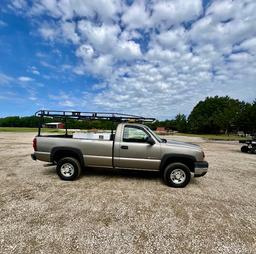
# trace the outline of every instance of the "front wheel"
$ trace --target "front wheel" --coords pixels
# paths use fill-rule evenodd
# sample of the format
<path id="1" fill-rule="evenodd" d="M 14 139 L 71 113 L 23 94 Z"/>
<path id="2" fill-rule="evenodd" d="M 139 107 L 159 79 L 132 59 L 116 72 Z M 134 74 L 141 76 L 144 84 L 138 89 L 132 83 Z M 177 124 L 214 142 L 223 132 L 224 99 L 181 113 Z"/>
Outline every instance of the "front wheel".
<path id="1" fill-rule="evenodd" d="M 164 169 L 163 174 L 163 179 L 166 185 L 177 188 L 181 188 L 186 186 L 189 182 L 191 178 L 191 176 L 190 169 L 185 164 L 181 163 L 173 163 L 171 164 L 170 164 Z"/>
<path id="2" fill-rule="evenodd" d="M 67 157 L 60 159 L 57 164 L 56 170 L 59 177 L 63 180 L 70 181 L 74 180 L 79 177 L 81 172 L 81 168 L 80 164 L 78 160 L 72 157 Z"/>
<path id="3" fill-rule="evenodd" d="M 245 145 L 241 147 L 241 152 L 246 153 L 250 152 L 249 151 L 249 150 L 248 146 L 245 146 Z"/>

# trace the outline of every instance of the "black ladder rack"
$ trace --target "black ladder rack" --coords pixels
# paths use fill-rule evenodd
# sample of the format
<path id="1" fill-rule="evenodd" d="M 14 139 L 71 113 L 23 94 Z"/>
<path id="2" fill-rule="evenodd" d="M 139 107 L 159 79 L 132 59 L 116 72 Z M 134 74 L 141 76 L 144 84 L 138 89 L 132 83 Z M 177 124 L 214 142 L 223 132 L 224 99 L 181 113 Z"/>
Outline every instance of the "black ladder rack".
<path id="1" fill-rule="evenodd" d="M 156 118 L 147 118 L 139 116 L 126 114 L 119 113 L 99 112 L 91 112 L 69 111 L 47 110 L 40 110 L 35 113 L 35 116 L 40 117 L 40 119 L 38 131 L 38 136 L 40 136 L 41 132 L 42 125 L 42 121 L 44 117 L 55 118 L 60 118 L 65 120 L 66 137 L 68 135 L 67 126 L 67 119 L 82 120 L 108 120 L 114 122 L 135 122 L 139 123 L 148 122 L 154 122 Z M 111 133 L 113 134 L 113 129 L 112 127 Z"/>
<path id="2" fill-rule="evenodd" d="M 137 122 L 154 122 L 156 118 L 146 118 L 141 116 L 126 114 L 119 113 L 99 112 L 89 112 L 71 111 L 67 111 L 47 110 L 40 110 L 35 113 L 35 116 L 43 118 L 43 117 L 60 118 L 68 119 L 85 120 L 108 120 L 118 122 L 124 122 L 128 121 Z"/>

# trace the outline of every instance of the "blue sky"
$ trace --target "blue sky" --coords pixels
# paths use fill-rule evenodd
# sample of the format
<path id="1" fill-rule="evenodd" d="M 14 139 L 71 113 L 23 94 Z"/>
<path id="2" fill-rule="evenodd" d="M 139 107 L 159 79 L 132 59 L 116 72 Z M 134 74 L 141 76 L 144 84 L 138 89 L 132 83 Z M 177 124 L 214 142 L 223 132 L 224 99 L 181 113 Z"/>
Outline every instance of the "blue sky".
<path id="1" fill-rule="evenodd" d="M 256 96 L 256 2 L 252 0 L 233 1 L 229 0 L 213 1 L 190 0 L 162 1 L 146 1 L 142 0 L 134 1 L 102 0 L 95 1 L 79 0 L 37 0 L 33 1 L 19 0 L 8 1 L 2 0 L 0 6 L 0 116 L 15 115 L 32 115 L 38 108 L 89 111 L 110 111 L 139 114 L 164 119 L 173 117 L 178 113 L 189 114 L 195 104 L 207 96 L 226 95 L 250 102 L 254 100 Z"/>

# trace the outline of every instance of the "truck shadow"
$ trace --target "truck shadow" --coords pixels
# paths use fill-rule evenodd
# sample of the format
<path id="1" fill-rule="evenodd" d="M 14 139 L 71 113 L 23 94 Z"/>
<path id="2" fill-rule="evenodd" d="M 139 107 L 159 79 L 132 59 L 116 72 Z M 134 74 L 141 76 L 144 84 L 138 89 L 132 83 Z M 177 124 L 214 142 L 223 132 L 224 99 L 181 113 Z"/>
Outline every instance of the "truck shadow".
<path id="1" fill-rule="evenodd" d="M 99 168 L 85 168 L 81 173 L 80 179 L 81 178 L 95 177 L 104 178 L 126 178 L 138 180 L 159 180 L 163 182 L 160 171 L 151 171 L 135 170 L 119 169 Z M 56 175 L 56 171 L 55 166 L 51 166 L 44 170 L 43 175 Z M 200 184 L 200 177 L 198 178 L 191 177 L 191 179 L 190 184 L 195 185 L 196 185 Z"/>
<path id="2" fill-rule="evenodd" d="M 120 179 L 129 179 L 139 181 L 139 180 L 144 181 L 142 180 L 151 181 L 160 181 L 164 186 L 165 184 L 162 178 L 160 171 L 150 171 L 136 170 L 118 169 L 94 168 L 86 168 L 81 174 L 81 178 L 85 177 L 93 177 L 109 179 L 113 178 Z M 191 176 L 190 185 L 199 185 L 200 187 L 200 179 L 204 178 L 202 177 L 195 177 Z"/>
<path id="3" fill-rule="evenodd" d="M 82 170 L 80 178 L 87 177 L 96 177 L 123 178 L 121 177 L 125 178 L 144 179 L 161 179 L 159 171 L 149 171 L 135 170 L 119 169 L 99 168 L 86 168 Z M 45 168 L 42 174 L 45 175 L 56 175 L 56 166 L 48 166 L 46 163 L 44 166 Z"/>

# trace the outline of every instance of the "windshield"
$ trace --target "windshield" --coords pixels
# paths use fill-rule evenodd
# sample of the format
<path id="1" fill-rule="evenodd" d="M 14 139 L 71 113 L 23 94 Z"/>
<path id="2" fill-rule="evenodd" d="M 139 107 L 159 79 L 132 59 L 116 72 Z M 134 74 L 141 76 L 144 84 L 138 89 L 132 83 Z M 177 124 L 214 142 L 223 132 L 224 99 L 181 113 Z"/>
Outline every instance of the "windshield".
<path id="1" fill-rule="evenodd" d="M 158 142 L 163 143 L 164 141 L 156 134 L 148 127 L 146 125 L 146 129 L 155 137 L 155 140 L 156 138 Z"/>

